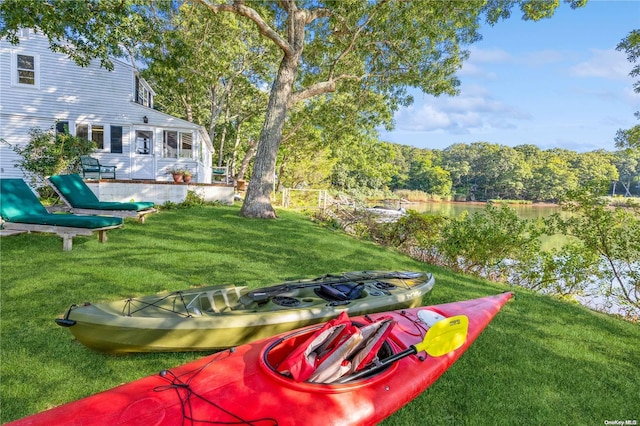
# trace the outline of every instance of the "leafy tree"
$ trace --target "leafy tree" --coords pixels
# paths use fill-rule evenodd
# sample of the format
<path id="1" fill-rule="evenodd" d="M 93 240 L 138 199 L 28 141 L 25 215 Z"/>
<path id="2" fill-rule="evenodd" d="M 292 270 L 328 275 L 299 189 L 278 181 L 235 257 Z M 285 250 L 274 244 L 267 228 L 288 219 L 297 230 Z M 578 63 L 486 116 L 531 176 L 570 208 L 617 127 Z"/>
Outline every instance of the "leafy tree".
<path id="1" fill-rule="evenodd" d="M 616 48 L 617 50 L 626 52 L 629 62 L 636 63 L 640 57 L 640 30 L 633 30 L 620 42 Z M 620 148 L 629 147 L 640 147 L 640 125 L 636 125 L 629 129 L 622 129 L 618 130 L 615 138 L 616 146 Z M 635 64 L 629 74 L 630 76 L 635 77 L 640 76 L 640 64 Z M 636 93 L 640 93 L 640 81 L 636 81 L 633 86 Z M 640 120 L 640 111 L 636 111 L 635 117 Z"/>
<path id="2" fill-rule="evenodd" d="M 471 150 L 469 145 L 458 143 L 447 147 L 442 153 L 441 166 L 450 173 L 453 186 L 453 191 L 466 199 L 472 192 L 474 188 L 470 180 L 470 175 L 473 159 L 471 155 Z"/>
<path id="3" fill-rule="evenodd" d="M 452 166 L 456 171 L 456 175 L 459 182 L 464 182 L 461 188 L 456 188 L 456 192 L 465 192 L 471 195 L 472 199 L 511 198 L 519 198 L 524 190 L 524 181 L 529 177 L 530 171 L 521 152 L 509 147 L 485 142 L 476 142 L 464 147 L 459 144 L 451 149 L 444 150 L 442 156 L 445 170 Z M 466 171 L 466 176 L 461 174 Z"/>
<path id="4" fill-rule="evenodd" d="M 547 159 L 541 165 L 533 171 L 533 176 L 532 181 L 535 185 L 531 190 L 532 195 L 534 200 L 541 201 L 555 202 L 566 193 L 567 190 L 574 190 L 578 185 L 578 177 L 571 168 L 569 161 L 563 156 L 549 151 L 543 156 Z"/>
<path id="5" fill-rule="evenodd" d="M 296 103 L 317 95 L 337 91 L 344 82 L 358 82 L 369 90 L 386 95 L 392 108 L 411 101 L 404 90 L 408 86 L 418 87 L 428 94 L 455 93 L 458 82 L 454 74 L 468 54 L 460 47 L 476 40 L 480 16 L 486 11 L 490 23 L 509 16 L 509 11 L 517 2 L 509 0 L 498 0 L 483 4 L 472 2 L 456 3 L 455 9 L 446 3 L 438 1 L 394 2 L 381 1 L 367 2 L 350 2 L 286 1 L 268 4 L 267 10 L 250 7 L 243 2 L 225 3 L 202 0 L 214 12 L 228 12 L 240 15 L 254 22 L 262 35 L 270 40 L 282 50 L 283 57 L 270 94 L 269 103 L 254 165 L 253 181 L 241 210 L 244 216 L 272 218 L 276 215 L 270 204 L 269 195 L 272 187 L 277 153 L 281 139 L 288 108 Z M 519 3 L 526 19 L 539 19 L 550 16 L 557 6 L 556 2 L 531 2 Z M 572 7 L 583 5 L 585 1 L 572 1 Z"/>
<path id="6" fill-rule="evenodd" d="M 258 135 L 242 133 L 249 128 L 246 124 L 257 117 L 263 119 L 266 106 L 267 94 L 258 86 L 274 72 L 269 65 L 274 61 L 275 50 L 269 45 L 260 45 L 261 39 L 248 29 L 248 23 L 230 14 L 212 15 L 208 9 L 199 4 L 184 3 L 173 13 L 169 13 L 168 27 L 161 34 L 161 42 L 147 47 L 142 52 L 147 67 L 143 72 L 144 77 L 157 88 L 155 103 L 159 109 L 203 126 L 208 129 L 209 136 L 218 147 L 217 166 L 222 166 L 226 161 L 234 173 L 235 159 L 239 154 L 236 150 L 247 151 L 242 142 Z M 240 42 L 226 43 L 230 37 Z M 227 143 L 235 138 L 235 143 Z"/>
<path id="7" fill-rule="evenodd" d="M 515 210 L 507 206 L 497 207 L 489 203 L 484 211 L 471 214 L 463 214 L 446 223 L 436 247 L 446 266 L 458 271 L 491 277 L 493 279 L 504 279 L 503 275 L 508 268 L 509 261 L 529 258 L 540 250 L 540 244 L 539 237 L 543 231 L 532 221 L 520 219 Z"/>
<path id="8" fill-rule="evenodd" d="M 545 220 L 550 232 L 557 232 L 577 238 L 586 254 L 590 253 L 599 257 L 598 269 L 606 278 L 600 282 L 600 292 L 606 297 L 613 297 L 622 306 L 631 310 L 640 308 L 640 213 L 637 206 L 624 208 L 617 207 L 611 210 L 602 196 L 606 193 L 609 182 L 592 183 L 569 193 L 561 202 L 563 209 L 572 213 L 567 218 L 557 214 Z"/>
<path id="9" fill-rule="evenodd" d="M 409 147 L 405 147 L 405 152 L 408 159 L 408 168 L 405 179 L 402 185 L 395 185 L 393 189 L 403 189 L 423 191 L 423 192 L 441 196 L 449 196 L 451 193 L 452 182 L 449 172 L 445 170 L 434 162 L 436 155 L 432 150 Z"/>
<path id="10" fill-rule="evenodd" d="M 308 106 L 291 112 L 278 155 L 278 188 L 286 187 L 293 188 L 316 187 L 328 187 L 331 170 L 335 161 L 331 157 L 331 150 L 322 136 L 322 128 L 314 120 L 318 105 L 311 102 Z"/>
<path id="11" fill-rule="evenodd" d="M 391 147 L 395 151 L 393 163 L 397 170 L 397 173 L 393 175 L 389 185 L 392 190 L 407 188 L 407 183 L 409 179 L 410 160 L 413 147 L 405 145 L 396 144 L 392 144 Z"/>
<path id="12" fill-rule="evenodd" d="M 613 162 L 617 169 L 619 176 L 619 181 L 622 185 L 625 191 L 623 195 L 626 196 L 632 196 L 632 191 L 634 186 L 640 184 L 640 148 L 630 148 L 616 152 L 613 158 Z M 616 182 L 612 189 L 612 195 L 616 195 Z"/>
<path id="13" fill-rule="evenodd" d="M 393 164 L 394 151 L 390 144 L 378 142 L 375 138 L 365 135 L 349 138 L 348 143 L 340 146 L 338 151 L 333 154 L 338 160 L 333 169 L 331 181 L 334 188 L 350 192 L 357 191 L 368 193 L 386 189 L 392 177 L 398 171 Z"/>
<path id="14" fill-rule="evenodd" d="M 18 32 L 22 28 L 31 28 L 46 35 L 53 51 L 63 53 L 74 59 L 81 66 L 87 66 L 95 58 L 99 59 L 102 66 L 109 70 L 113 69 L 113 58 L 132 54 L 143 45 L 152 44 L 158 41 L 157 37 L 161 32 L 159 28 L 155 28 L 151 17 L 156 13 L 155 8 L 144 8 L 132 0 L 114 1 L 96 1 L 86 0 L 78 1 L 56 0 L 3 0 L 0 4 L 0 37 L 6 37 L 11 44 L 19 44 Z"/>
<path id="15" fill-rule="evenodd" d="M 552 16 L 559 1 L 515 0 L 468 1 L 452 4 L 438 0 L 425 0 L 408 2 L 383 0 L 338 2 L 314 0 L 284 0 L 277 2 L 259 2 L 198 0 L 214 13 L 232 13 L 252 22 L 260 34 L 280 50 L 282 57 L 270 90 L 268 106 L 258 143 L 251 184 L 241 211 L 244 216 L 270 218 L 275 216 L 269 196 L 273 186 L 277 155 L 289 109 L 296 104 L 318 95 L 351 89 L 355 86 L 385 97 L 391 110 L 413 101 L 406 91 L 406 87 L 415 87 L 432 95 L 455 94 L 459 83 L 455 74 L 468 54 L 462 47 L 479 39 L 478 29 L 483 15 L 491 24 L 510 16 L 510 11 L 518 4 L 524 19 L 536 20 Z M 0 36 L 7 35 L 11 41 L 17 41 L 16 34 L 20 27 L 39 28 L 50 37 L 51 42 L 81 62 L 91 57 L 99 57 L 105 66 L 109 65 L 109 55 L 117 54 L 123 40 L 127 46 L 151 42 L 164 29 L 157 22 L 166 15 L 158 6 L 172 8 L 177 2 L 159 3 L 149 2 L 147 7 L 129 1 L 111 2 L 48 0 L 6 0 L 0 4 Z M 571 7 L 583 6 L 587 0 L 570 0 Z M 148 25 L 150 19 L 155 26 Z"/>
<path id="16" fill-rule="evenodd" d="M 572 168 L 577 174 L 579 185 L 583 185 L 595 182 L 610 182 L 617 181 L 619 177 L 618 171 L 613 163 L 613 159 L 612 155 L 604 151 L 595 151 L 580 154 L 576 157 Z"/>

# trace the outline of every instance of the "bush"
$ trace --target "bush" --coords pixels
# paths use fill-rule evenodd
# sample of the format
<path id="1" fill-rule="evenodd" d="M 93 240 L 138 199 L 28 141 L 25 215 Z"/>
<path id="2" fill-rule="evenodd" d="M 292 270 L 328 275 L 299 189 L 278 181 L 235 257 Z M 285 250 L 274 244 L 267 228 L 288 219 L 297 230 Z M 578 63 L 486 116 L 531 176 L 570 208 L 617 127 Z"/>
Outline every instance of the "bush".
<path id="1" fill-rule="evenodd" d="M 534 256 L 540 252 L 540 242 L 539 237 L 544 230 L 538 228 L 534 221 L 519 218 L 515 210 L 507 206 L 498 207 L 488 204 L 483 212 L 479 212 L 472 215 L 464 214 L 448 222 L 444 228 L 441 237 L 437 245 L 437 251 L 443 257 L 443 261 L 446 266 L 454 270 L 479 275 L 489 276 L 493 279 L 504 279 L 501 275 L 507 266 L 505 262 Z"/>
<path id="2" fill-rule="evenodd" d="M 48 176 L 64 173 L 74 173 L 80 171 L 80 156 L 90 154 L 96 147 L 94 142 L 85 139 L 72 136 L 68 134 L 58 133 L 52 128 L 46 131 L 36 128 L 32 128 L 29 133 L 31 139 L 25 147 L 16 146 L 12 149 L 22 158 L 16 164 L 30 179 L 33 187 L 44 186 L 44 179 Z"/>

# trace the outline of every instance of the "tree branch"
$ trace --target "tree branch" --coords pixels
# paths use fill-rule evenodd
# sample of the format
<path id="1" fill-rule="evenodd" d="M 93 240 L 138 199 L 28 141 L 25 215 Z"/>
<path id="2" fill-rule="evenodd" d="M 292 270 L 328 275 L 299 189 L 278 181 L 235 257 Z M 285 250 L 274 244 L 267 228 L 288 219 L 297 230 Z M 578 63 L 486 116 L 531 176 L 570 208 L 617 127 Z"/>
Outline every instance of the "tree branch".
<path id="1" fill-rule="evenodd" d="M 342 74 L 331 79 L 313 84 L 301 90 L 294 92 L 290 97 L 288 107 L 292 107 L 299 102 L 317 95 L 335 92 L 337 82 L 341 80 L 351 80 L 358 81 L 366 78 L 370 75 L 357 76 L 357 75 Z"/>
<path id="2" fill-rule="evenodd" d="M 249 19 L 255 23 L 260 33 L 272 41 L 283 51 L 285 55 L 290 56 L 293 52 L 293 50 L 289 43 L 285 39 L 281 37 L 279 33 L 270 27 L 254 9 L 247 6 L 241 1 L 237 0 L 232 4 L 212 4 L 210 0 L 195 0 L 197 1 L 205 6 L 214 13 L 223 12 L 228 12 L 243 16 Z"/>
<path id="3" fill-rule="evenodd" d="M 355 45 L 356 41 L 363 30 L 363 29 L 367 27 L 373 18 L 376 14 L 388 0 L 381 0 L 375 7 L 365 22 L 363 22 L 353 34 L 349 43 L 345 50 L 338 55 L 335 59 L 330 67 L 329 72 L 329 78 L 331 78 L 333 74 L 336 64 L 340 62 L 343 57 L 344 57 L 352 51 Z"/>

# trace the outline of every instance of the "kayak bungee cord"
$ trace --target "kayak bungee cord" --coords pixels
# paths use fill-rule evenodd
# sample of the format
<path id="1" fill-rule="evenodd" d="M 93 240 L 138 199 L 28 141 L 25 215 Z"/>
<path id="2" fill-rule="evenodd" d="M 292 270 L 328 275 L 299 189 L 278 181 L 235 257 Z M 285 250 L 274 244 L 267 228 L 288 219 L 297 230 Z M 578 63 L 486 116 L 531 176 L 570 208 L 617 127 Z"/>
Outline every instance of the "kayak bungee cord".
<path id="1" fill-rule="evenodd" d="M 190 317 L 192 316 L 188 311 L 187 305 L 185 301 L 181 290 L 176 292 L 173 292 L 163 297 L 152 302 L 147 302 L 139 299 L 131 298 L 125 300 L 125 305 L 123 306 L 122 313 L 125 316 L 131 316 L 135 313 L 150 307 L 154 307 L 161 310 L 174 313 L 181 316 Z M 173 303 L 173 308 L 171 309 L 166 308 L 157 304 L 159 303 L 171 297 L 171 296 L 175 296 Z M 178 295 L 185 309 L 186 314 L 184 314 L 175 310 L 175 305 Z M 137 309 L 131 311 L 131 308 L 134 302 L 141 304 Z"/>
<path id="2" fill-rule="evenodd" d="M 406 333 L 414 336 L 421 337 L 425 335 L 428 329 L 425 325 L 425 323 L 421 321 L 418 317 L 411 317 L 407 312 L 403 310 L 404 311 L 400 311 L 400 315 L 401 315 L 405 318 L 410 321 L 417 330 L 417 333 L 410 332 L 409 330 L 405 330 Z"/>
<path id="3" fill-rule="evenodd" d="M 191 381 L 201 373 L 209 366 L 216 362 L 221 357 L 217 356 L 202 366 L 186 374 L 191 374 L 186 382 L 176 375 L 170 370 L 162 370 L 158 375 L 168 381 L 169 385 L 154 387 L 153 392 L 162 392 L 167 390 L 174 389 L 180 401 L 183 419 L 182 424 L 184 425 L 187 420 L 192 425 L 199 423 L 218 425 L 244 425 L 257 426 L 258 423 L 278 426 L 277 420 L 269 417 L 249 420 L 244 419 L 194 391 L 191 386 Z M 222 412 L 238 420 L 239 421 L 219 421 L 198 419 L 194 417 L 191 396 L 193 396 L 216 408 Z M 234 347 L 219 353 L 219 355 L 226 353 L 229 355 L 236 351 Z"/>

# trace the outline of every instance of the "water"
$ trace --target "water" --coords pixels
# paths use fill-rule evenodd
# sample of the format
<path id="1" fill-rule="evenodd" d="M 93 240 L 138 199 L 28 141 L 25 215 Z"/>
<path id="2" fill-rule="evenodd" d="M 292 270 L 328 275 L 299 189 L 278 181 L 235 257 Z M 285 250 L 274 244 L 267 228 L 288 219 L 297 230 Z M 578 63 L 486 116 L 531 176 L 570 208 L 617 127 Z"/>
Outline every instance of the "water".
<path id="1" fill-rule="evenodd" d="M 456 217 L 466 211 L 470 214 L 483 211 L 485 207 L 485 203 L 462 203 L 440 202 L 434 202 L 430 203 L 407 203 L 400 205 L 407 210 L 414 210 L 420 213 L 435 214 L 450 217 Z M 627 309 L 621 307 L 617 302 L 606 297 L 599 292 L 596 284 L 592 284 L 586 291 L 586 295 L 577 297 L 576 300 L 580 303 L 593 309 L 610 313 L 619 314 L 630 313 Z M 514 204 L 509 206 L 515 210 L 520 218 L 527 219 L 540 220 L 555 213 L 559 213 L 565 217 L 570 213 L 564 212 L 556 205 Z M 559 249 L 568 241 L 568 237 L 564 235 L 541 236 L 542 250 L 547 251 L 554 249 Z M 635 315 L 639 314 L 636 309 Z"/>
<path id="2" fill-rule="evenodd" d="M 420 213 L 438 214 L 448 217 L 457 217 L 466 210 L 471 214 L 478 212 L 482 212 L 485 208 L 485 203 L 465 203 L 443 202 L 434 202 L 432 203 L 419 203 L 401 204 L 402 207 L 408 210 L 414 210 Z M 546 204 L 542 205 L 532 204 L 512 204 L 508 206 L 513 208 L 522 219 L 540 219 L 549 216 L 554 213 L 561 213 L 560 206 Z"/>
<path id="3" fill-rule="evenodd" d="M 414 210 L 420 213 L 434 214 L 449 217 L 456 217 L 466 211 L 470 214 L 484 211 L 486 203 L 442 202 L 433 202 L 429 203 L 405 203 L 400 205 L 407 210 Z M 562 212 L 560 207 L 556 205 L 544 204 L 510 204 L 509 207 L 515 210 L 518 215 L 521 219 L 525 219 L 540 220 L 555 213 L 560 213 L 564 216 L 567 212 Z M 568 239 L 563 235 L 546 235 L 541 237 L 542 251 L 549 251 L 553 249 L 560 249 Z"/>

